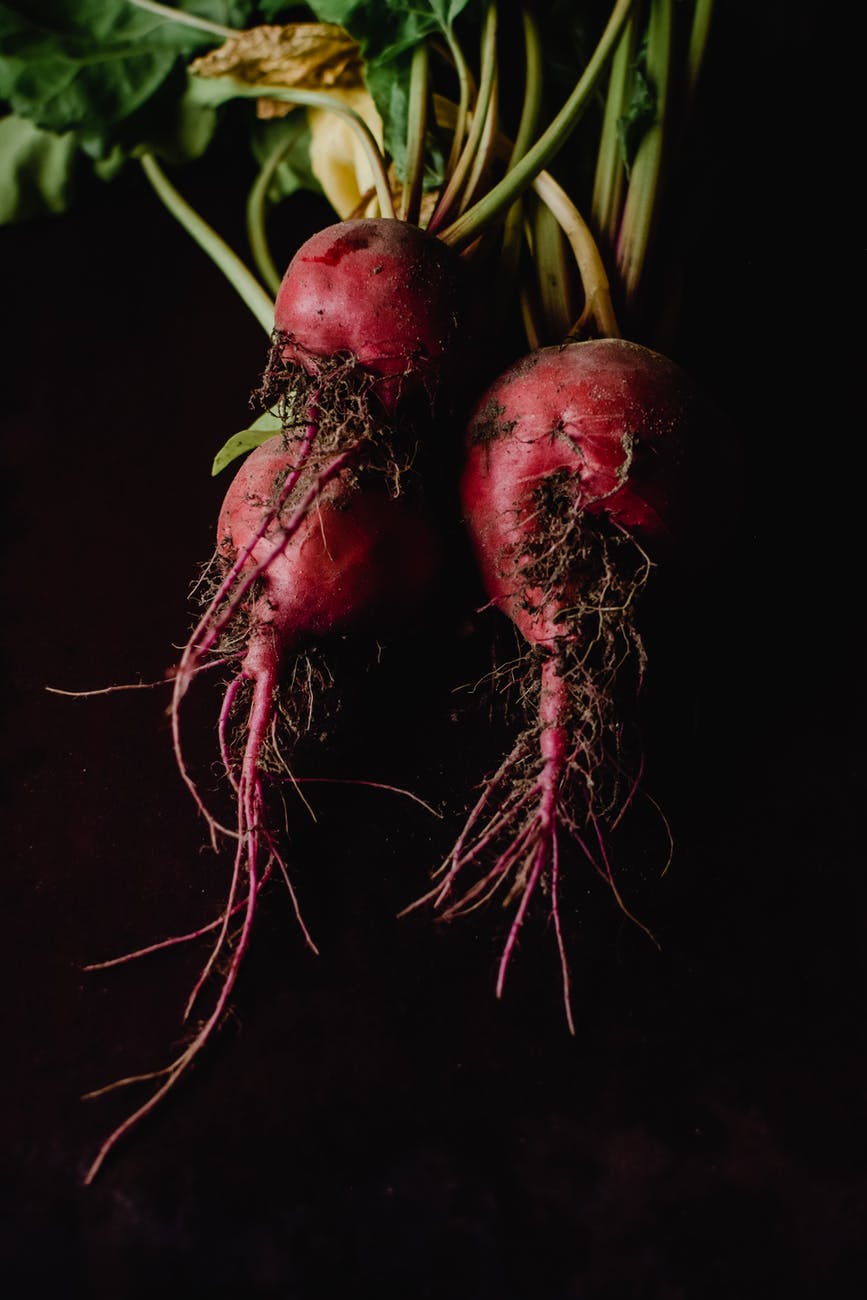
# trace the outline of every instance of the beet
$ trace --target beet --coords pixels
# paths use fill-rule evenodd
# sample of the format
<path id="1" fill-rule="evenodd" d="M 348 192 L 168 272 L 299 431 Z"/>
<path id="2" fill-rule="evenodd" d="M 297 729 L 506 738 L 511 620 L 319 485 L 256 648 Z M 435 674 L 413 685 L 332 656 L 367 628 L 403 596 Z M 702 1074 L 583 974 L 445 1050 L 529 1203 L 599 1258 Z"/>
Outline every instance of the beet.
<path id="1" fill-rule="evenodd" d="M 678 536 L 679 493 L 694 402 L 693 388 L 681 370 L 665 357 L 622 339 L 603 339 L 539 350 L 517 362 L 486 391 L 468 425 L 461 491 L 466 524 L 488 599 L 511 619 L 529 647 L 517 685 L 527 710 L 527 722 L 512 750 L 485 783 L 434 889 L 416 903 L 431 902 L 445 919 L 454 919 L 500 891 L 517 904 L 500 960 L 496 994 L 502 993 L 507 967 L 528 908 L 540 882 L 545 885 L 561 960 L 567 1019 L 573 1029 L 568 972 L 558 901 L 561 841 L 565 833 L 609 885 L 621 907 L 628 912 L 611 870 L 605 839 L 635 794 L 635 777 L 626 773 L 617 687 L 627 663 L 639 679 L 645 658 L 634 610 L 657 556 L 672 546 Z"/>
<path id="2" fill-rule="evenodd" d="M 158 1087 L 103 1143 L 86 1177 L 91 1182 L 110 1150 L 180 1079 L 220 1025 L 249 943 L 259 890 L 276 868 L 283 874 L 304 939 L 315 953 L 264 798 L 265 753 L 274 740 L 278 709 L 292 708 L 291 688 L 280 684 L 291 677 L 291 663 L 313 643 L 360 626 L 382 635 L 400 628 L 422 601 L 440 565 L 439 533 L 419 500 L 407 494 L 393 500 L 379 477 L 363 483 L 352 466 L 353 455 L 319 457 L 312 451 L 317 426 L 311 421 L 302 437 L 277 436 L 250 453 L 226 494 L 219 518 L 216 587 L 183 652 L 176 671 L 171 713 L 178 766 L 209 826 L 215 849 L 222 837 L 234 843 L 234 864 L 226 904 L 218 920 L 195 934 L 153 945 L 150 951 L 216 930 L 216 939 L 187 1004 L 188 1015 L 210 977 L 219 970 L 215 1004 L 182 1052 L 166 1067 L 110 1086 L 157 1079 Z M 199 672 L 215 662 L 232 668 L 219 718 L 219 745 L 225 775 L 235 799 L 235 825 L 225 826 L 208 810 L 186 766 L 181 747 L 180 709 L 183 698 Z M 230 921 L 240 913 L 240 931 L 231 936 Z"/>
<path id="3" fill-rule="evenodd" d="M 366 422 L 400 419 L 410 413 L 416 434 L 420 420 L 426 427 L 442 395 L 454 392 L 458 377 L 463 375 L 462 327 L 465 315 L 465 269 L 456 253 L 418 227 L 392 218 L 346 220 L 317 232 L 296 252 L 283 278 L 276 302 L 274 342 L 262 396 L 270 403 L 290 398 L 290 406 L 305 402 L 312 386 L 317 387 L 321 409 L 333 407 L 336 421 L 346 400 L 359 402 Z"/>

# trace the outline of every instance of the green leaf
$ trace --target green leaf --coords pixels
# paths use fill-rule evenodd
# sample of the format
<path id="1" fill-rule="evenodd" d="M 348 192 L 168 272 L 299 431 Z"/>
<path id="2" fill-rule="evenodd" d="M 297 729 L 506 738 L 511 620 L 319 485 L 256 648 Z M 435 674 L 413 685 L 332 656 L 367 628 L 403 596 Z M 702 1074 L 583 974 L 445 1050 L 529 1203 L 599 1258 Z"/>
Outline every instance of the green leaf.
<path id="1" fill-rule="evenodd" d="M 118 127 L 163 91 L 175 103 L 183 97 L 184 82 L 169 84 L 170 74 L 189 60 L 195 51 L 219 43 L 219 35 L 159 16 L 126 0 L 31 0 L 26 5 L 3 2 L 0 6 L 0 95 L 17 115 L 31 119 L 38 127 L 56 132 L 80 131 L 92 154 L 106 156 L 119 136 Z M 182 0 L 177 8 L 222 25 L 241 26 L 253 12 L 252 0 Z"/>
<path id="2" fill-rule="evenodd" d="M 402 179 L 405 173 L 411 54 L 402 53 L 384 63 L 372 62 L 365 65 L 365 80 L 383 123 L 383 139 L 386 150 L 393 160 L 398 176 Z"/>
<path id="3" fill-rule="evenodd" d="M 227 466 L 239 457 L 254 449 L 281 431 L 282 426 L 278 417 L 269 411 L 260 416 L 250 427 L 231 436 L 217 454 L 214 459 L 211 472 L 212 476 L 216 476 Z"/>
<path id="4" fill-rule="evenodd" d="M 258 8 L 259 12 L 259 18 L 262 22 L 269 23 L 289 22 L 293 18 L 297 19 L 297 5 L 293 5 L 285 0 L 259 0 Z"/>
<path id="5" fill-rule="evenodd" d="M 0 120 L 0 224 L 7 224 L 47 214 L 57 214 L 67 209 L 71 201 L 77 161 L 76 143 L 73 137 L 59 135 L 42 130 L 26 119 L 11 115 Z"/>

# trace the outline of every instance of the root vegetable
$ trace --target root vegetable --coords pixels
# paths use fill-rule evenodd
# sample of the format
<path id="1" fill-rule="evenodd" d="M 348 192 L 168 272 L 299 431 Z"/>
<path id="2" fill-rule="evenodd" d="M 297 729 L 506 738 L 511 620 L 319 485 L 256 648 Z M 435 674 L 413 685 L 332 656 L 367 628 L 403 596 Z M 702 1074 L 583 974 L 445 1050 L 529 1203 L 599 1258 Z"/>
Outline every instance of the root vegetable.
<path id="1" fill-rule="evenodd" d="M 217 588 L 184 650 L 176 673 L 171 711 L 176 755 L 182 774 L 209 825 L 215 847 L 221 834 L 234 840 L 234 862 L 228 896 L 219 921 L 189 937 L 217 930 L 215 942 L 188 1001 L 187 1016 L 219 963 L 222 970 L 213 1007 L 181 1053 L 167 1067 L 108 1086 L 157 1080 L 155 1092 L 104 1141 L 86 1177 L 89 1183 L 119 1139 L 154 1108 L 191 1065 L 222 1021 L 249 941 L 260 887 L 276 868 L 283 873 L 306 944 L 317 951 L 302 916 L 277 836 L 269 824 L 263 789 L 263 755 L 275 728 L 279 684 L 291 658 L 318 640 L 360 627 L 394 632 L 422 600 L 440 565 L 439 533 L 419 503 L 407 495 L 392 500 L 382 481 L 360 482 L 350 453 L 318 459 L 311 451 L 317 425 L 312 417 L 302 437 L 277 436 L 250 453 L 228 490 L 219 518 L 217 558 L 220 572 Z M 235 795 L 235 826 L 226 828 L 208 811 L 186 766 L 181 749 L 179 705 L 199 670 L 213 658 L 236 667 L 226 689 L 218 728 L 225 775 Z M 233 746 L 228 738 L 233 719 L 240 713 L 240 743 Z M 240 913 L 240 931 L 233 940 L 229 934 L 230 921 Z"/>
<path id="2" fill-rule="evenodd" d="M 691 386 L 677 366 L 657 353 L 620 339 L 603 339 L 538 350 L 517 363 L 486 391 L 469 425 L 461 492 L 465 516 L 486 593 L 518 629 L 529 646 L 520 686 L 530 714 L 527 726 L 497 771 L 486 781 L 434 889 L 412 906 L 430 901 L 449 920 L 476 908 L 499 891 L 516 906 L 499 963 L 497 994 L 501 996 L 509 962 L 533 896 L 544 882 L 560 955 L 567 1019 L 574 1032 L 567 961 L 558 900 L 561 839 L 568 835 L 605 880 L 626 912 L 609 862 L 605 838 L 634 794 L 634 782 L 624 781 L 618 748 L 620 725 L 614 687 L 624 661 L 643 669 L 643 648 L 635 620 L 635 603 L 652 569 L 652 555 L 672 545 L 677 531 L 678 491 L 693 400 Z"/>
<path id="3" fill-rule="evenodd" d="M 275 303 L 275 337 L 265 396 L 277 399 L 291 393 L 297 403 L 312 385 L 320 389 L 320 408 L 328 409 L 343 389 L 360 388 L 370 417 L 395 417 L 411 401 L 416 420 L 424 400 L 428 419 L 441 389 L 453 387 L 460 356 L 458 349 L 463 316 L 462 283 L 464 269 L 457 255 L 436 238 L 414 225 L 394 219 L 363 219 L 343 221 L 316 233 L 295 254 L 285 274 Z M 321 391 L 331 380 L 338 390 L 331 394 Z"/>

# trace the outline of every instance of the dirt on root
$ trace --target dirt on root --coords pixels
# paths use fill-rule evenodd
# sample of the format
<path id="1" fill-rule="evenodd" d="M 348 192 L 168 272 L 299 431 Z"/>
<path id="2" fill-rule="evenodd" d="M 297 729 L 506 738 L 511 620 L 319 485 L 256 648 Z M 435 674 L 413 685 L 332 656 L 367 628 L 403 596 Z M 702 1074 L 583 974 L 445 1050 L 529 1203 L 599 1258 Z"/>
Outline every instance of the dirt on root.
<path id="1" fill-rule="evenodd" d="M 538 739 L 542 663 L 553 655 L 557 658 L 557 674 L 566 685 L 568 702 L 563 720 L 571 739 L 573 782 L 581 803 L 601 819 L 614 815 L 622 803 L 625 785 L 631 787 L 637 765 L 634 740 L 628 738 L 648 658 L 637 620 L 638 604 L 654 566 L 639 541 L 605 517 L 577 507 L 573 473 L 565 469 L 547 477 L 535 491 L 534 509 L 546 525 L 521 543 L 521 554 L 513 557 L 527 592 L 523 607 L 528 613 L 555 606 L 554 621 L 560 632 L 553 647 L 536 647 L 528 653 L 523 671 L 509 670 L 517 681 L 530 751 Z"/>
<path id="2" fill-rule="evenodd" d="M 286 440 L 298 438 L 312 421 L 317 425 L 315 459 L 326 461 L 354 446 L 360 449 L 354 474 L 383 478 L 390 496 L 397 497 L 404 489 L 404 477 L 411 472 L 419 452 L 418 429 L 425 429 L 416 403 L 399 403 L 400 416 L 388 417 L 377 393 L 383 380 L 347 353 L 324 359 L 311 355 L 307 368 L 282 356 L 288 342 L 298 351 L 303 350 L 291 336 L 275 330 L 261 384 L 250 399 L 254 408 L 273 411 L 279 418 Z M 430 408 L 425 419 L 430 422 Z"/>

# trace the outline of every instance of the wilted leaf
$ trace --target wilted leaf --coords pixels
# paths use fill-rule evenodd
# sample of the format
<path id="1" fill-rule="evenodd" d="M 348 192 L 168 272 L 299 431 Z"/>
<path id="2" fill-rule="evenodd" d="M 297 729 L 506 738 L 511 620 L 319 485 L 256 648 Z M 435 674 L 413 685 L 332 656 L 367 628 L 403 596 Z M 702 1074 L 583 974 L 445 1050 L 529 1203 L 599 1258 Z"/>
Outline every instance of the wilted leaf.
<path id="1" fill-rule="evenodd" d="M 190 72 L 205 78 L 230 76 L 250 86 L 268 86 L 330 91 L 362 85 L 362 63 L 358 45 L 342 27 L 326 23 L 296 23 L 283 26 L 272 25 L 258 26 L 229 39 L 221 47 L 193 61 Z M 262 99 L 257 106 L 258 115 L 263 118 L 283 116 L 292 111 L 293 105 L 271 99 Z"/>

